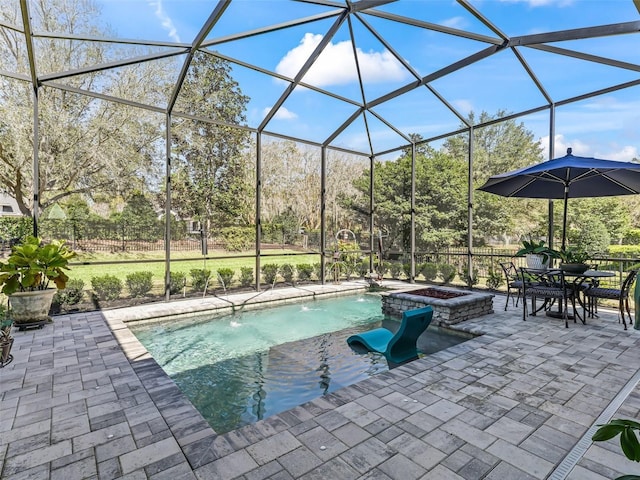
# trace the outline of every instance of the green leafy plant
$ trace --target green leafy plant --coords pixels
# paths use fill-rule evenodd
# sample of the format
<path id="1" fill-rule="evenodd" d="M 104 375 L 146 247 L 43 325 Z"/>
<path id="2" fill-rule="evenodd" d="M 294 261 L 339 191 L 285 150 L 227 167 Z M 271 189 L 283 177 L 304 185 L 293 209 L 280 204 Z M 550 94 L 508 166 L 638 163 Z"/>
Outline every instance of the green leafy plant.
<path id="1" fill-rule="evenodd" d="M 288 283 L 293 284 L 294 282 L 295 272 L 295 268 L 292 264 L 284 263 L 286 264 L 282 264 L 279 268 L 279 273 L 281 274 L 287 284 Z"/>
<path id="2" fill-rule="evenodd" d="M 583 263 L 587 261 L 590 257 L 589 253 L 579 248 L 575 247 L 566 247 L 565 249 L 555 250 L 553 256 L 556 258 L 560 259 L 561 262 L 565 264 L 570 263 Z"/>
<path id="3" fill-rule="evenodd" d="M 469 267 L 464 267 L 462 272 L 463 273 L 458 275 L 464 280 L 468 287 L 472 287 L 478 283 L 479 282 L 478 273 L 478 269 L 474 267 L 470 275 L 468 268 Z"/>
<path id="4" fill-rule="evenodd" d="M 60 305 L 76 305 L 82 301 L 84 294 L 83 290 L 84 288 L 84 282 L 80 279 L 72 279 L 67 282 L 65 289 L 58 290 L 54 296 L 53 303 Z"/>
<path id="5" fill-rule="evenodd" d="M 403 263 L 402 266 L 403 272 L 406 278 L 409 279 L 411 275 L 411 263 Z"/>
<path id="6" fill-rule="evenodd" d="M 313 269 L 313 272 L 317 280 L 318 279 L 319 280 L 321 276 L 321 268 L 322 264 L 319 262 L 317 262 L 312 265 Z"/>
<path id="7" fill-rule="evenodd" d="M 278 274 L 279 266 L 276 264 L 264 264 L 261 268 L 262 273 L 264 282 L 268 284 L 274 284 Z"/>
<path id="8" fill-rule="evenodd" d="M 221 268 L 217 270 L 218 278 L 219 282 L 221 281 L 223 285 L 225 288 L 231 285 L 233 278 L 235 273 L 233 269 L 229 268 Z"/>
<path id="9" fill-rule="evenodd" d="M 310 264 L 305 263 L 301 264 L 297 264 L 296 268 L 298 273 L 298 278 L 301 282 L 302 281 L 310 280 L 313 273 L 313 266 Z"/>
<path id="10" fill-rule="evenodd" d="M 455 278 L 456 274 L 456 267 L 453 265 L 443 263 L 438 265 L 438 269 L 439 275 L 444 282 L 445 283 L 449 283 Z"/>
<path id="11" fill-rule="evenodd" d="M 239 280 L 242 287 L 247 287 L 251 285 L 254 281 L 254 271 L 252 267 L 241 267 L 240 270 L 240 278 Z"/>
<path id="12" fill-rule="evenodd" d="M 630 420 L 618 419 L 614 419 L 606 424 L 598 425 L 598 429 L 592 437 L 592 441 L 607 441 L 620 435 L 620 445 L 624 454 L 628 459 L 636 462 L 640 462 L 640 444 L 636 432 L 640 430 L 640 423 Z M 614 480 L 640 480 L 640 476 L 636 475 L 623 475 Z"/>
<path id="13" fill-rule="evenodd" d="M 370 269 L 370 262 L 368 258 L 365 258 L 360 261 L 357 266 L 357 272 L 360 277 L 363 277 L 369 273 Z"/>
<path id="14" fill-rule="evenodd" d="M 55 240 L 45 245 L 39 237 L 28 236 L 23 243 L 13 246 L 7 260 L 0 263 L 0 285 L 2 285 L 2 293 L 9 295 L 15 292 L 46 290 L 52 281 L 58 289 L 64 289 L 69 278 L 63 270 L 69 270 L 69 260 L 76 255 L 64 242 Z"/>
<path id="15" fill-rule="evenodd" d="M 150 292 L 153 287 L 153 273 L 149 271 L 141 271 L 139 272 L 134 272 L 127 275 L 125 281 L 128 289 L 132 297 L 141 297 Z"/>
<path id="16" fill-rule="evenodd" d="M 438 265 L 435 263 L 427 262 L 422 264 L 420 270 L 422 274 L 427 281 L 432 281 L 436 279 L 438 274 Z"/>
<path id="17" fill-rule="evenodd" d="M 177 294 L 182 292 L 186 284 L 187 278 L 186 273 L 182 272 L 170 272 L 169 288 L 170 294 Z"/>
<path id="18" fill-rule="evenodd" d="M 401 274 L 403 271 L 403 266 L 401 263 L 397 262 L 392 262 L 390 266 L 390 273 L 393 279 L 399 279 Z"/>
<path id="19" fill-rule="evenodd" d="M 486 286 L 490 289 L 497 289 L 504 284 L 504 276 L 500 272 L 496 272 L 492 266 L 488 271 L 488 276 L 486 282 Z"/>
<path id="20" fill-rule="evenodd" d="M 106 274 L 106 275 L 91 277 L 91 284 L 92 288 L 99 300 L 114 300 L 120 297 L 123 286 L 122 282 L 119 278 L 112 275 Z"/>
<path id="21" fill-rule="evenodd" d="M 544 244 L 547 243 L 543 240 L 537 241 L 530 239 L 528 240 L 522 240 L 522 247 L 516 252 L 516 256 L 521 256 L 529 254 L 533 254 L 540 255 L 544 258 L 544 263 L 548 262 L 549 258 L 554 258 L 557 252 Z"/>
<path id="22" fill-rule="evenodd" d="M 207 269 L 191 269 L 190 274 L 192 281 L 192 286 L 194 290 L 199 291 L 204 291 L 208 284 L 211 277 L 211 271 Z"/>

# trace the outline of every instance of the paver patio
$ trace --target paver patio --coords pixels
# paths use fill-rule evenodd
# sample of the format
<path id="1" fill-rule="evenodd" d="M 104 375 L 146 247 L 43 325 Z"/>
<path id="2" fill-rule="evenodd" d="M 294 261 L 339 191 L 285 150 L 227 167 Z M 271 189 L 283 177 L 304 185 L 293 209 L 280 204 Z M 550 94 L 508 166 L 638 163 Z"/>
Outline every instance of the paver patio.
<path id="1" fill-rule="evenodd" d="M 0 370 L 0 478 L 5 479 L 219 479 L 438 479 L 545 479 L 602 480 L 629 473 L 640 474 L 640 466 L 626 459 L 614 441 L 594 445 L 582 438 L 603 412 L 626 418 L 640 418 L 640 330 L 623 330 L 614 313 L 601 312 L 600 318 L 565 329 L 561 321 L 541 316 L 522 321 L 520 307 L 504 311 L 504 295 L 495 296 L 493 314 L 465 322 L 459 326 L 482 336 L 319 398 L 288 411 L 225 434 L 217 435 L 129 331 L 123 320 L 168 312 L 189 312 L 227 304 L 233 297 L 142 306 L 126 309 L 59 316 L 42 330 L 15 332 L 14 362 Z M 253 293 L 234 301 L 263 300 L 362 287 L 354 282 L 316 287 L 301 289 L 278 289 L 257 296 Z M 612 402 L 620 392 L 621 405 Z"/>

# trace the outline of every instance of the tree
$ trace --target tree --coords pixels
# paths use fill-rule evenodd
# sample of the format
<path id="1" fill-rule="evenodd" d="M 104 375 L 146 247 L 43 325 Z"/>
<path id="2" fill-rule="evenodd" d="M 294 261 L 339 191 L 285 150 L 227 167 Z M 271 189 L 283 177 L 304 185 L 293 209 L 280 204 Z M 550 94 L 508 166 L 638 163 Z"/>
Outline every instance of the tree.
<path id="1" fill-rule="evenodd" d="M 39 207 L 43 208 L 77 193 L 90 195 L 102 192 L 111 193 L 142 186 L 146 178 L 155 177 L 163 155 L 157 151 L 162 117 L 129 106 L 119 105 L 78 94 L 44 86 L 39 88 Z M 15 198 L 23 214 L 30 215 L 35 207 L 32 203 L 33 181 L 33 97 L 31 83 L 0 77 L 0 186 Z M 167 89 L 166 66 L 149 62 L 138 66 L 70 76 L 58 81 L 78 89 L 99 90 L 103 93 L 124 92 L 133 97 L 151 102 Z M 107 28 L 97 23 L 98 7 L 91 0 L 50 0 L 30 3 L 33 29 L 67 32 L 72 35 L 109 36 Z M 75 41 L 51 41 L 39 42 L 35 61 L 38 74 L 77 69 L 110 61 L 114 55 L 113 47 L 106 43 Z M 0 38 L 0 69 L 21 72 L 29 71 L 23 33 L 3 28 Z M 0 10 L 0 20 L 8 24 L 20 24 L 19 3 L 3 1 Z M 130 49 L 131 56 L 141 53 L 140 49 Z M 156 82 L 146 82 L 143 78 L 154 78 Z"/>
<path id="2" fill-rule="evenodd" d="M 150 201 L 140 192 L 134 192 L 129 198 L 120 215 L 120 220 L 132 237 L 138 239 L 145 239 L 154 240 L 162 237 L 162 231 L 155 211 Z"/>
<path id="3" fill-rule="evenodd" d="M 539 162 L 543 159 L 540 144 L 534 139 L 533 133 L 527 130 L 523 123 L 517 123 L 513 119 L 474 129 L 473 187 L 476 188 L 483 184 L 490 176 L 509 171 Z M 474 193 L 474 233 L 481 237 L 499 236 L 507 240 L 512 236 L 519 237 L 536 229 L 540 223 L 544 223 L 543 215 L 546 211 L 539 200 L 516 198 L 510 199 L 483 192 L 478 191 Z M 456 158 L 466 162 L 468 157 L 468 135 L 462 134 L 448 138 L 443 148 Z M 494 115 L 482 112 L 476 122 L 474 112 L 470 113 L 469 120 L 472 124 L 488 122 L 505 116 L 507 112 L 499 111 Z"/>
<path id="4" fill-rule="evenodd" d="M 248 145 L 249 136 L 247 131 L 227 125 L 241 125 L 245 120 L 244 114 L 248 100 L 231 76 L 231 67 L 229 63 L 209 54 L 198 52 L 194 56 L 179 95 L 175 110 L 221 122 L 225 125 L 208 122 L 187 120 L 177 121 L 172 129 L 172 144 L 176 160 L 176 171 L 172 179 L 173 187 L 172 203 L 184 216 L 198 219 L 202 225 L 219 227 L 237 224 L 247 216 L 247 204 L 242 200 L 252 192 L 253 186 L 248 180 L 246 157 L 242 152 Z"/>
<path id="5" fill-rule="evenodd" d="M 417 235 L 416 244 L 417 249 L 431 249 L 451 245 L 459 245 L 463 242 L 466 229 L 466 163 L 456 159 L 445 152 L 438 152 L 431 148 L 426 148 L 416 155 L 416 211 L 415 218 Z M 376 162 L 374 169 L 374 187 L 375 219 L 376 229 L 381 229 L 388 236 L 385 241 L 387 249 L 406 251 L 410 250 L 411 188 L 411 159 L 410 152 L 406 151 L 395 161 Z M 369 172 L 365 171 L 354 184 L 360 191 L 362 200 L 368 198 Z M 361 221 L 366 222 L 367 205 L 357 201 L 352 201 L 346 204 L 364 216 Z"/>

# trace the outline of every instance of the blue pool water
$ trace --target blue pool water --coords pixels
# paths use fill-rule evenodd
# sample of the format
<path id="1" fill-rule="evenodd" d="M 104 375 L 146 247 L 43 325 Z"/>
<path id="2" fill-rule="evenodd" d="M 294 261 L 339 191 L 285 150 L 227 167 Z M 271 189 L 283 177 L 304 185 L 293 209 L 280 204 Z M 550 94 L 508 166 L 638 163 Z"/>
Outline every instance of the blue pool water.
<path id="1" fill-rule="evenodd" d="M 369 377 L 388 368 L 385 358 L 377 353 L 357 354 L 345 342 L 349 335 L 382 326 L 395 330 L 400 322 L 383 317 L 380 296 L 372 294 L 332 298 L 244 312 L 221 317 L 178 320 L 130 327 L 136 336 L 218 433 L 223 433 L 301 404 L 307 401 Z M 419 343 L 421 351 L 428 353 L 459 343 L 467 338 L 428 331 L 423 337 L 430 339 Z"/>

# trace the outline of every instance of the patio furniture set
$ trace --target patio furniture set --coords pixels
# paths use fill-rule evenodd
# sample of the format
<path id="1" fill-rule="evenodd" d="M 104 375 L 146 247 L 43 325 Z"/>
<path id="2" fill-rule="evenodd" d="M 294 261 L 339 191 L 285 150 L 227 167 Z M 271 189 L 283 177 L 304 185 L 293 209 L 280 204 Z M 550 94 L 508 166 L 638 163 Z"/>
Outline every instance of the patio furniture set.
<path id="1" fill-rule="evenodd" d="M 513 262 L 500 263 L 505 275 L 507 286 L 507 300 L 504 307 L 506 311 L 510 297 L 516 307 L 522 298 L 523 320 L 529 315 L 535 316 L 539 311 L 544 311 L 546 315 L 563 319 L 567 328 L 569 319 L 579 319 L 584 325 L 588 317 L 592 318 L 597 315 L 598 301 L 604 299 L 617 301 L 619 317 L 623 324 L 625 330 L 627 330 L 627 323 L 625 315 L 629 317 L 629 324 L 633 324 L 633 318 L 630 309 L 629 296 L 639 269 L 630 269 L 619 288 L 611 288 L 601 285 L 601 279 L 616 276 L 613 272 L 592 269 L 582 272 L 572 272 L 554 268 L 546 269 L 516 268 Z M 530 314 L 526 301 L 527 297 L 531 299 L 531 307 Z M 537 299 L 542 300 L 542 305 L 536 308 Z"/>

